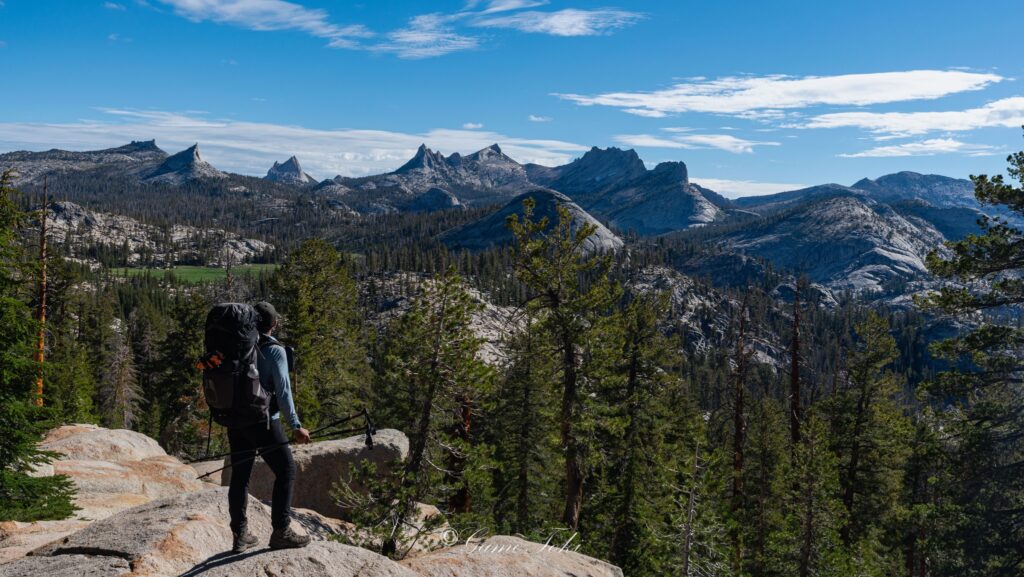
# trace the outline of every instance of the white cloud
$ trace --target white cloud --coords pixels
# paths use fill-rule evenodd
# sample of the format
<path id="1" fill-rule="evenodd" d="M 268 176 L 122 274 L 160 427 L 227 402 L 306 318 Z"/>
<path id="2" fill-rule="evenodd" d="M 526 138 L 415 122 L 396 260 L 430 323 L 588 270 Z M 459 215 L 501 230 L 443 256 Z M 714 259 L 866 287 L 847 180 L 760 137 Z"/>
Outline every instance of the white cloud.
<path id="1" fill-rule="evenodd" d="M 561 98 L 586 106 L 600 105 L 619 108 L 634 114 L 656 117 L 685 112 L 700 112 L 777 118 L 786 110 L 821 105 L 851 105 L 858 106 L 916 100 L 933 99 L 960 92 L 978 90 L 1005 79 L 999 75 L 955 70 L 915 70 L 911 71 L 823 76 L 794 77 L 782 75 L 725 77 L 712 80 L 697 79 L 676 84 L 670 88 L 648 92 L 615 92 L 590 96 L 575 94 L 555 94 Z"/>
<path id="2" fill-rule="evenodd" d="M 825 114 L 813 117 L 806 122 L 794 127 L 807 128 L 825 128 L 856 127 L 882 135 L 918 135 L 936 131 L 965 131 L 988 127 L 1018 127 L 1024 124 L 1024 97 L 1017 96 L 994 101 L 978 108 L 955 111 L 923 112 L 888 112 L 884 113 L 864 112 L 846 112 Z"/>
<path id="3" fill-rule="evenodd" d="M 755 181 L 706 178 L 691 176 L 690 180 L 704 187 L 708 188 L 729 198 L 735 198 L 749 196 L 757 196 L 807 188 L 807 184 L 760 182 Z"/>
<path id="4" fill-rule="evenodd" d="M 463 129 L 471 130 L 475 130 L 483 128 L 484 124 L 480 123 L 467 122 L 462 125 Z"/>
<path id="5" fill-rule="evenodd" d="M 424 14 L 412 18 L 406 28 L 393 31 L 387 34 L 388 40 L 379 44 L 368 46 L 368 50 L 393 53 L 402 58 L 415 59 L 434 57 L 458 51 L 476 48 L 478 44 L 477 38 L 458 34 L 449 25 L 455 18 L 449 15 L 439 14 Z"/>
<path id="6" fill-rule="evenodd" d="M 488 2 L 482 13 L 485 14 L 519 10 L 541 6 L 547 4 L 547 0 L 493 0 Z"/>
<path id="7" fill-rule="evenodd" d="M 598 9 L 592 10 L 565 9 L 551 12 L 539 11 L 526 11 L 504 16 L 486 17 L 473 21 L 476 26 L 514 29 L 525 32 L 548 34 L 558 36 L 586 36 L 606 34 L 614 30 L 631 25 L 643 18 L 642 14 L 616 9 Z"/>
<path id="8" fill-rule="evenodd" d="M 351 25 L 341 26 L 330 22 L 326 11 L 319 9 L 313 9 L 282 0 L 160 0 L 166 4 L 172 6 L 177 14 L 195 22 L 208 21 L 224 24 L 230 24 L 257 31 L 269 31 L 292 30 L 304 32 L 316 37 L 328 39 L 332 47 L 348 47 L 354 45 L 354 39 L 371 37 L 372 33 L 362 25 Z"/>
<path id="9" fill-rule="evenodd" d="M 119 11 L 125 11 L 126 7 L 122 4 L 117 3 L 108 1 L 103 4 L 103 7 L 107 9 Z"/>
<path id="10" fill-rule="evenodd" d="M 883 146 L 856 153 L 839 154 L 839 156 L 850 158 L 871 158 L 921 156 L 931 156 L 942 154 L 960 153 L 969 156 L 984 156 L 998 153 L 1000 148 L 987 145 L 966 143 L 954 139 L 944 138 L 939 138 L 888 146 Z"/>
<path id="11" fill-rule="evenodd" d="M 451 13 L 427 13 L 412 17 L 406 26 L 378 35 L 362 24 L 339 25 L 332 22 L 326 10 L 308 7 L 285 0 L 159 0 L 172 8 L 176 14 L 196 22 L 208 21 L 260 31 L 293 30 L 326 39 L 328 47 L 386 53 L 409 59 L 429 58 L 477 48 L 481 38 L 459 32 L 456 27 L 506 28 L 563 36 L 573 36 L 606 34 L 616 29 L 629 25 L 642 18 L 641 14 L 615 9 L 536 11 L 525 10 L 547 4 L 547 0 L 471 0 L 463 10 Z M 140 4 L 150 6 L 143 0 L 135 0 Z M 124 7 L 113 2 L 107 4 Z"/>
<path id="12" fill-rule="evenodd" d="M 527 119 L 531 122 L 542 123 L 546 122 L 550 122 L 554 119 L 552 117 L 530 114 Z"/>
<path id="13" fill-rule="evenodd" d="M 566 163 L 589 148 L 566 141 L 514 137 L 492 131 L 436 129 L 421 133 L 409 133 L 362 129 L 320 129 L 263 123 L 206 118 L 196 113 L 106 109 L 107 119 L 58 124 L 30 123 L 0 123 L 0 150 L 63 148 L 81 150 L 118 146 L 133 140 L 157 139 L 157 144 L 172 154 L 198 141 L 205 158 L 221 169 L 239 173 L 262 176 L 272 163 L 294 154 L 300 158 L 305 169 L 320 178 L 341 174 L 355 176 L 385 172 L 395 169 L 413 156 L 421 142 L 447 154 L 453 152 L 468 153 L 477 151 L 497 142 L 507 154 L 521 162 L 531 162 L 552 166 Z"/>
<path id="14" fill-rule="evenodd" d="M 692 134 L 680 132 L 669 137 L 662 137 L 645 134 L 625 135 L 619 135 L 614 137 L 617 142 L 630 146 L 660 148 L 687 149 L 716 149 L 723 150 L 733 153 L 752 153 L 755 146 L 779 146 L 780 142 L 752 141 L 725 134 Z"/>

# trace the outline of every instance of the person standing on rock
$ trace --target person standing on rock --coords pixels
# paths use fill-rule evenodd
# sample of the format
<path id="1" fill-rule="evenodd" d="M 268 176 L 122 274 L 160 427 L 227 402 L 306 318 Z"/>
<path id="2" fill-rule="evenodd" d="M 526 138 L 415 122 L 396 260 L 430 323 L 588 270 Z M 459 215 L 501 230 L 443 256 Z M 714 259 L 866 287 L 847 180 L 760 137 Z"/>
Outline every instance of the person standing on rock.
<path id="1" fill-rule="evenodd" d="M 272 497 L 272 520 L 273 532 L 269 543 L 270 549 L 297 548 L 307 546 L 311 538 L 296 533 L 290 528 L 293 487 L 296 471 L 293 457 L 281 424 L 281 411 L 293 431 L 293 442 L 301 444 L 310 442 L 310 434 L 300 423 L 295 407 L 289 378 L 286 351 L 271 334 L 278 326 L 279 315 L 271 303 L 261 302 L 253 306 L 259 315 L 258 330 L 260 334 L 257 366 L 261 384 L 266 390 L 274 393 L 269 423 L 259 423 L 248 426 L 227 428 L 232 458 L 232 470 L 228 496 L 232 530 L 234 535 L 233 552 L 242 552 L 256 545 L 257 539 L 247 528 L 248 485 L 258 448 L 273 447 L 259 453 L 275 475 Z"/>

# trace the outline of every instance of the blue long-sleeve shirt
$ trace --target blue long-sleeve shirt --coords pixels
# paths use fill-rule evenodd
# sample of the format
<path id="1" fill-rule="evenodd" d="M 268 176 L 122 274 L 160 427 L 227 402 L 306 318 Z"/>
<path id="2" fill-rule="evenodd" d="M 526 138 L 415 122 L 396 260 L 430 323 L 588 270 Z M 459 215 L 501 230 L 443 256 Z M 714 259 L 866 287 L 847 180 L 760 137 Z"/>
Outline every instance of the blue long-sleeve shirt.
<path id="1" fill-rule="evenodd" d="M 264 388 L 275 393 L 278 408 L 281 410 L 271 415 L 271 419 L 279 419 L 282 411 L 286 420 L 293 429 L 301 428 L 301 423 L 296 412 L 288 370 L 287 357 L 284 347 L 273 337 L 268 336 L 264 338 L 270 341 L 261 345 L 257 363 L 261 384 Z"/>

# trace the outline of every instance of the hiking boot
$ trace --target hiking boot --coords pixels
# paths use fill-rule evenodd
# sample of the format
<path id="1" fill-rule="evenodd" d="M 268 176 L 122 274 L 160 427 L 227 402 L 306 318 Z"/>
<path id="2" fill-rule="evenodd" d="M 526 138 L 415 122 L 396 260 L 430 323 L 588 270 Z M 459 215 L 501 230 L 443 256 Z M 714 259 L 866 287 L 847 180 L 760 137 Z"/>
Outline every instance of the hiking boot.
<path id="1" fill-rule="evenodd" d="M 256 536 L 246 530 L 243 530 L 234 534 L 232 552 L 235 553 L 241 553 L 255 546 L 259 542 Z"/>
<path id="2" fill-rule="evenodd" d="M 301 535 L 295 532 L 290 527 L 283 529 L 275 529 L 272 534 L 269 543 L 270 549 L 276 549 L 299 548 L 304 547 L 310 543 L 310 537 L 307 535 Z"/>

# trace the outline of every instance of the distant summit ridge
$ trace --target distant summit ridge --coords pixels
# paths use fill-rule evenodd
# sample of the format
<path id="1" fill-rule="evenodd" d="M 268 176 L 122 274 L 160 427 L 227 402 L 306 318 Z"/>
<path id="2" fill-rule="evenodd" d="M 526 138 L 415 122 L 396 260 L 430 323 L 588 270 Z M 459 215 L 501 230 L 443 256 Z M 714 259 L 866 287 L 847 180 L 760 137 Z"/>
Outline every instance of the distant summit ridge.
<path id="1" fill-rule="evenodd" d="M 959 207 L 980 208 L 974 196 L 974 185 L 968 180 L 931 174 L 927 175 L 909 171 L 902 171 L 873 179 L 865 178 L 852 185 L 853 188 L 865 191 L 878 201 L 891 202 L 902 200 L 920 199 L 940 208 Z"/>
<path id="2" fill-rule="evenodd" d="M 132 141 L 128 144 L 119 147 L 108 149 L 102 152 L 129 154 L 144 152 L 163 152 L 156 144 L 155 138 L 150 140 L 142 141 Z"/>

